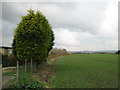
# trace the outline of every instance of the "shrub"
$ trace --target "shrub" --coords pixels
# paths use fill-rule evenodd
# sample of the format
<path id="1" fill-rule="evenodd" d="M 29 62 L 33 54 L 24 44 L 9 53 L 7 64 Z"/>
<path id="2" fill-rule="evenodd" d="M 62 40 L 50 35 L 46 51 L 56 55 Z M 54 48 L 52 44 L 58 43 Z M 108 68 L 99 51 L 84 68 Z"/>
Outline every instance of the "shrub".
<path id="1" fill-rule="evenodd" d="M 44 86 L 45 85 L 36 80 L 30 77 L 29 75 L 25 74 L 20 74 L 19 81 L 18 83 L 10 85 L 10 88 L 19 88 L 26 89 L 39 88 L 43 88 Z"/>
<path id="2" fill-rule="evenodd" d="M 52 55 L 65 55 L 69 54 L 66 49 L 61 49 L 55 48 L 51 50 L 50 53 Z"/>

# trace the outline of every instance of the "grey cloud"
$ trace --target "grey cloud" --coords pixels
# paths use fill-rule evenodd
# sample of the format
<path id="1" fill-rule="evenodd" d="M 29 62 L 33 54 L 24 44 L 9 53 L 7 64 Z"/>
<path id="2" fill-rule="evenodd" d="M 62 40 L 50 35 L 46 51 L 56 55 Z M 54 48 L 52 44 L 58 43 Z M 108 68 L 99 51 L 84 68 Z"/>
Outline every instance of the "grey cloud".
<path id="1" fill-rule="evenodd" d="M 77 2 L 78 3 L 68 2 L 65 3 L 61 2 L 46 2 L 42 3 L 38 2 L 36 3 L 28 2 L 24 2 L 18 3 L 20 2 L 14 3 L 16 2 L 11 3 L 7 2 L 9 3 L 4 2 L 2 8 L 2 12 L 3 18 L 2 16 L 3 25 L 2 29 L 3 45 L 11 45 L 11 44 L 13 37 L 13 31 L 17 24 L 21 19 L 20 17 L 26 14 L 27 13 L 26 9 L 27 10 L 31 8 L 35 10 L 39 10 L 46 16 L 50 23 L 54 31 L 55 35 L 55 47 L 65 48 L 69 50 L 84 50 L 101 49 L 105 49 L 116 48 L 117 42 L 117 41 L 116 37 L 110 37 L 110 35 L 115 35 L 114 30 L 110 30 L 112 31 L 109 36 L 107 33 L 107 31 L 102 30 L 102 34 L 100 31 L 101 31 L 101 27 L 106 18 L 106 12 L 108 5 L 107 3 L 99 2 L 100 3 L 89 2 L 85 3 Z M 113 29 L 112 27 L 109 28 Z"/>
<path id="2" fill-rule="evenodd" d="M 28 3 L 3 3 L 3 8 L 2 12 L 3 16 L 3 20 L 6 20 L 12 23 L 13 23 L 17 24 L 20 19 L 20 17 L 26 13 L 26 10 L 31 8 L 42 11 L 46 16 L 49 20 L 53 28 L 58 28 L 62 27 L 64 28 L 68 28 L 73 29 L 71 28 L 76 28 L 76 30 L 81 30 L 86 31 L 92 33 L 98 32 L 96 31 L 99 30 L 101 26 L 105 16 L 104 15 L 105 9 L 107 5 L 106 3 L 74 3 L 70 2 L 66 3 L 51 3 L 53 2 L 47 3 L 30 3 L 26 2 Z"/>
<path id="3" fill-rule="evenodd" d="M 19 23 L 17 22 L 21 19 L 20 18 L 23 14 L 24 13 L 20 11 L 20 9 L 19 5 L 14 4 L 16 3 L 8 2 L 3 2 L 2 5 L 2 19 L 6 21 L 7 22 L 14 24 Z"/>
<path id="4" fill-rule="evenodd" d="M 14 29 L 15 28 L 14 25 L 8 22 L 3 21 L 2 24 L 2 37 L 7 37 L 8 38 L 13 37 Z"/>
<path id="5" fill-rule="evenodd" d="M 102 24 L 105 17 L 105 12 L 107 4 L 103 3 L 93 3 L 95 4 L 91 3 L 76 3 L 78 4 L 74 5 L 74 7 L 68 9 L 67 4 L 65 8 L 58 6 L 56 6 L 56 10 L 54 11 L 53 9 L 53 12 L 50 8 L 50 11 L 44 12 L 47 14 L 45 15 L 49 17 L 50 22 L 54 28 L 58 28 L 62 27 L 71 29 L 71 31 L 73 27 L 74 28 L 77 30 L 82 30 L 84 33 L 84 31 L 87 32 L 85 31 L 92 33 L 96 33 L 100 28 Z M 70 2 L 68 5 L 72 6 Z M 57 14 L 54 14 L 55 13 Z"/>

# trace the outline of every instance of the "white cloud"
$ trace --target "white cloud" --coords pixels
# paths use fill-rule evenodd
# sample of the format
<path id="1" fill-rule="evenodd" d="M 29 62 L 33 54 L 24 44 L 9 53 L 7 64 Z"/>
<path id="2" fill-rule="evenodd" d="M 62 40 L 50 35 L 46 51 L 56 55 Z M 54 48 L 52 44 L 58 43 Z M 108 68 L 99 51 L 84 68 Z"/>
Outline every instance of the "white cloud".
<path id="1" fill-rule="evenodd" d="M 10 38 L 4 37 L 2 37 L 2 44 L 0 41 L 0 45 L 5 46 L 11 46 L 12 44 L 13 37 L 8 37 Z"/>
<path id="2" fill-rule="evenodd" d="M 118 5 L 115 3 L 110 3 L 107 10 L 105 14 L 106 14 L 106 17 L 101 27 L 100 33 L 102 33 L 102 34 L 107 36 L 110 37 L 117 37 L 118 35 L 117 36 L 118 32 Z"/>
<path id="3" fill-rule="evenodd" d="M 73 46 L 78 44 L 77 39 L 76 35 L 77 37 L 78 35 L 78 33 L 73 31 L 69 31 L 68 29 L 60 28 L 56 29 L 53 29 L 55 34 L 55 43 L 58 44 L 62 44 L 69 45 Z"/>
<path id="4" fill-rule="evenodd" d="M 75 51 L 82 50 L 106 50 L 113 49 L 117 49 L 117 42 L 118 44 L 117 40 L 109 38 L 106 39 L 105 36 L 103 39 L 102 36 L 95 34 L 94 35 L 89 33 L 78 31 L 80 32 L 72 31 L 67 29 L 61 28 L 55 28 L 57 29 L 53 29 L 55 34 L 55 45 L 54 47 L 62 48 L 66 48 L 66 49 L 71 51 L 72 50 L 77 50 Z"/>

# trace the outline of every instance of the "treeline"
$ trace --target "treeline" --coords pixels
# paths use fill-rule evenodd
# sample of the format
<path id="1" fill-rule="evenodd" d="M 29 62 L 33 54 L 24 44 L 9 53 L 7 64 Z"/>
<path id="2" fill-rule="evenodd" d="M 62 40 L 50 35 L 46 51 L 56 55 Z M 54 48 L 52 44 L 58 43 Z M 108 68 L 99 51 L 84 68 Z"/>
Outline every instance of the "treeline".
<path id="1" fill-rule="evenodd" d="M 51 50 L 49 54 L 52 55 L 65 55 L 69 54 L 66 49 L 61 49 L 55 48 Z"/>
<path id="2" fill-rule="evenodd" d="M 73 54 L 119 54 L 120 52 L 120 51 L 117 51 L 117 53 L 114 49 L 114 51 L 71 51 L 68 53 Z"/>

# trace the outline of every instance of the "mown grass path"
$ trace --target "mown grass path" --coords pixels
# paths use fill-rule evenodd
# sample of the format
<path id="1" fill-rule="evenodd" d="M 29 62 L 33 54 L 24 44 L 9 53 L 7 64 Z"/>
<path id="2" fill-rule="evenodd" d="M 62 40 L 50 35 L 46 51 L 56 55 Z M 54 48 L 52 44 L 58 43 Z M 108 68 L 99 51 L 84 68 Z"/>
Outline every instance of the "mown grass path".
<path id="1" fill-rule="evenodd" d="M 55 70 L 55 74 L 54 78 L 51 79 L 53 85 L 57 88 L 117 88 L 118 86 L 118 55 L 114 54 L 78 54 L 76 55 L 72 55 L 66 56 L 62 58 L 57 59 L 56 62 L 56 66 L 55 64 L 56 69 Z"/>

